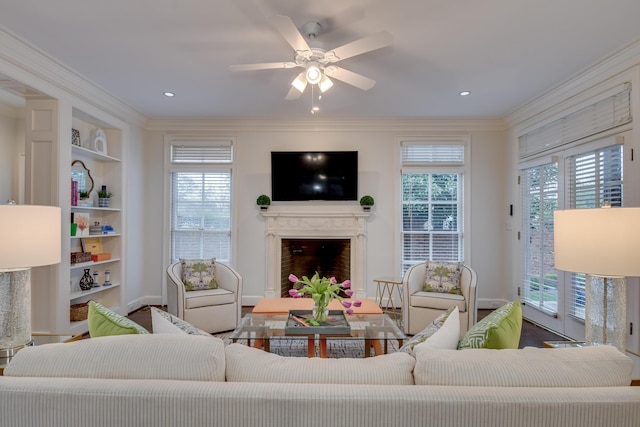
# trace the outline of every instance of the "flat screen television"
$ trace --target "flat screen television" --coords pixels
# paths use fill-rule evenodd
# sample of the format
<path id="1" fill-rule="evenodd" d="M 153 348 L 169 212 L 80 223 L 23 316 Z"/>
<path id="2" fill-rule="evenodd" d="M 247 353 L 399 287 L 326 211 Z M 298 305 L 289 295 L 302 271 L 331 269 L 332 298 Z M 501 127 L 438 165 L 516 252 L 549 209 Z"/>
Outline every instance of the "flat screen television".
<path id="1" fill-rule="evenodd" d="M 272 200 L 277 201 L 304 201 L 315 200 L 338 201 L 348 201 L 357 200 L 358 151 L 310 151 L 300 152 L 288 151 L 286 152 L 271 152 L 271 168 Z"/>

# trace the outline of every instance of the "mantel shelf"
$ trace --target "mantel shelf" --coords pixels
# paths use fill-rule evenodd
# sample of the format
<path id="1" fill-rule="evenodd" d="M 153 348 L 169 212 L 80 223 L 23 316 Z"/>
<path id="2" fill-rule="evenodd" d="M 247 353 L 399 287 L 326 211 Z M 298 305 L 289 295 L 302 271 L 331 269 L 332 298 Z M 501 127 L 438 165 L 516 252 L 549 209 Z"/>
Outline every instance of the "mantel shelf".
<path id="1" fill-rule="evenodd" d="M 259 212 L 263 217 L 268 218 L 328 218 L 366 218 L 370 216 L 372 212 L 366 212 L 361 210 L 355 211 L 305 211 L 283 210 L 268 210 Z"/>

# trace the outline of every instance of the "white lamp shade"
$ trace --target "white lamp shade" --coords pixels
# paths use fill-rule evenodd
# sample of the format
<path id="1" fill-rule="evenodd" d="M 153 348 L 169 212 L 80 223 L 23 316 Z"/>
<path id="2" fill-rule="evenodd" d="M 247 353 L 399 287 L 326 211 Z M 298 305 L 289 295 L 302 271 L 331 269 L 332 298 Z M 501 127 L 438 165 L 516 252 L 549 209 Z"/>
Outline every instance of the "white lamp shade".
<path id="1" fill-rule="evenodd" d="M 0 205 L 0 236 L 2 243 L 0 247 L 0 269 L 28 268 L 59 263 L 61 259 L 61 211 L 59 207 L 28 205 Z"/>
<path id="2" fill-rule="evenodd" d="M 640 276 L 640 208 L 597 208 L 589 209 L 559 210 L 554 212 L 554 231 L 555 269 L 582 273 L 607 277 L 620 276 Z"/>

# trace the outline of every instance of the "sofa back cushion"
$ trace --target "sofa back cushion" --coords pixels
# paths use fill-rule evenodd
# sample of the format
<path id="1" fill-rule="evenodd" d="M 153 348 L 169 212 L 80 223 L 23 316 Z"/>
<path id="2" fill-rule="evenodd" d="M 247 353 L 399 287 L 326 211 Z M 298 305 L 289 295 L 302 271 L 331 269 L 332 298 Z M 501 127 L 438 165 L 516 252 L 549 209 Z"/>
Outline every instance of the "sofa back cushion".
<path id="1" fill-rule="evenodd" d="M 610 345 L 576 348 L 561 348 L 555 349 L 533 348 L 496 350 L 488 349 L 445 350 L 420 349 L 416 352 L 415 383 L 419 385 L 442 385 L 496 387 L 601 387 L 626 386 L 630 384 L 633 366 L 632 360 Z"/>
<path id="2" fill-rule="evenodd" d="M 145 335 L 125 335 L 95 338 L 66 343 L 49 344 L 25 348 L 18 352 L 4 371 L 4 376 L 94 378 L 113 379 L 156 379 L 202 381 L 224 381 L 225 363 L 223 342 L 219 338 L 182 334 L 149 334 Z"/>
<path id="3" fill-rule="evenodd" d="M 414 385 L 413 374 L 415 359 L 404 352 L 399 352 L 363 359 L 341 358 L 343 359 L 286 357 L 270 353 L 240 344 L 232 344 L 225 347 L 226 359 L 226 378 L 228 382 L 289 383 L 369 384 L 398 385 Z"/>

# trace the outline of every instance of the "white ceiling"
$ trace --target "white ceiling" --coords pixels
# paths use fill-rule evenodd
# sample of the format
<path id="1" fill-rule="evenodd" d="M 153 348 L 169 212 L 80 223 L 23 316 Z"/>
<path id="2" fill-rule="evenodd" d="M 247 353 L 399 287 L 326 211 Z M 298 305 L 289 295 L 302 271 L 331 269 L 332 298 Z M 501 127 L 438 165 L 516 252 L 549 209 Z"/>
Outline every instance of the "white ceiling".
<path id="1" fill-rule="evenodd" d="M 376 80 L 378 85 L 366 92 L 338 81 L 321 99 L 319 116 L 326 118 L 472 118 L 501 117 L 612 53 L 640 39 L 640 0 L 283 0 L 0 0 L 0 25 L 103 88 L 117 98 L 148 117 L 275 118 L 310 118 L 311 96 L 308 89 L 298 101 L 285 101 L 290 84 L 301 69 L 282 69 L 232 73 L 227 66 L 241 63 L 293 61 L 293 50 L 269 22 L 270 15 L 289 15 L 298 27 L 311 20 L 322 22 L 327 30 L 315 40 L 323 47 L 334 48 L 385 29 L 395 38 L 392 46 L 341 61 L 338 65 Z M 177 93 L 172 99 L 162 96 L 164 90 Z M 469 89 L 473 94 L 463 98 L 457 93 Z"/>

